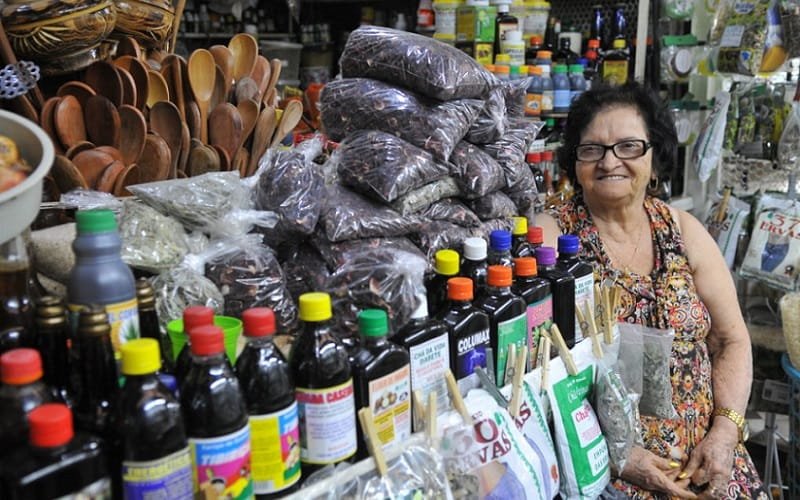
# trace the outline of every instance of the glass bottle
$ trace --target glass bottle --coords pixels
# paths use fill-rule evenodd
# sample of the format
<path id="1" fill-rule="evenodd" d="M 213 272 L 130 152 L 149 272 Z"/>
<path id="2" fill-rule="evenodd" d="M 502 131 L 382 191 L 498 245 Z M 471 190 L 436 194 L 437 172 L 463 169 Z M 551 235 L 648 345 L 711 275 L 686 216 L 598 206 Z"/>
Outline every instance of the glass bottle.
<path id="1" fill-rule="evenodd" d="M 605 54 L 601 64 L 601 77 L 603 81 L 611 85 L 622 85 L 627 82 L 629 73 L 629 55 L 626 48 L 626 43 L 624 39 L 613 39 L 612 46 L 612 50 Z"/>
<path id="2" fill-rule="evenodd" d="M 489 265 L 498 265 L 513 266 L 513 258 L 511 253 L 512 243 L 512 235 L 510 231 L 502 230 L 493 230 L 490 234 L 490 240 L 487 261 Z"/>
<path id="3" fill-rule="evenodd" d="M 170 341 L 166 334 L 163 334 L 160 327 L 159 320 L 155 307 L 155 294 L 153 289 L 149 282 L 146 278 L 141 278 L 136 281 L 136 287 L 137 305 L 139 314 L 140 334 L 142 338 L 151 338 L 155 340 L 159 343 L 160 355 L 162 360 L 160 371 L 163 373 L 170 374 L 174 373 L 174 358 Z"/>
<path id="4" fill-rule="evenodd" d="M 474 293 L 474 297 L 482 297 L 486 292 L 487 286 L 486 281 L 488 264 L 487 245 L 486 240 L 480 237 L 471 237 L 465 239 L 463 245 L 463 259 L 461 263 L 461 268 L 460 275 L 471 279 L 473 283 Z"/>
<path id="5" fill-rule="evenodd" d="M 580 249 L 580 242 L 577 236 L 572 234 L 558 236 L 558 251 L 557 268 L 572 275 L 575 283 L 575 308 L 580 307 L 583 312 L 587 303 L 590 311 L 594 311 L 594 270 L 591 264 L 578 257 L 578 253 Z M 575 343 L 579 342 L 585 338 L 576 315 L 575 322 Z"/>
<path id="6" fill-rule="evenodd" d="M 446 302 L 446 284 L 448 279 L 459 274 L 459 254 L 454 250 L 448 249 L 440 250 L 435 253 L 434 275 L 426 282 L 426 287 L 428 304 L 428 308 L 431 314 L 437 314 L 444 306 Z"/>
<path id="7" fill-rule="evenodd" d="M 512 258 L 516 258 L 521 256 L 530 255 L 532 252 L 527 240 L 528 226 L 528 219 L 523 216 L 512 217 L 513 224 L 512 237 L 512 248 L 511 250 Z"/>
<path id="8" fill-rule="evenodd" d="M 510 7 L 508 4 L 499 4 L 497 7 L 497 14 L 495 22 L 494 54 L 498 54 L 502 53 L 503 43 L 507 38 L 507 31 L 519 31 L 519 23 L 517 18 L 509 13 Z"/>
<path id="9" fill-rule="evenodd" d="M 536 249 L 536 257 L 539 275 L 550 282 L 553 298 L 553 320 L 559 328 L 568 347 L 574 346 L 575 342 L 575 281 L 572 275 L 557 268 L 556 250 L 551 247 L 543 246 Z"/>
<path id="10" fill-rule="evenodd" d="M 529 369 L 535 369 L 540 338 L 543 331 L 548 332 L 553 322 L 553 299 L 550 282 L 546 279 L 538 276 L 537 260 L 533 257 L 522 257 L 515 260 L 513 292 L 521 297 L 527 305 L 526 309 L 529 345 Z"/>
<path id="11" fill-rule="evenodd" d="M 0 443 L 4 454 L 23 444 L 28 433 L 27 413 L 42 404 L 52 401 L 51 393 L 42 380 L 42 362 L 39 354 L 35 349 L 27 348 L 18 348 L 6 352 L 0 358 L 0 380 L 2 384 L 0 388 Z"/>
<path id="12" fill-rule="evenodd" d="M 0 244 L 0 354 L 14 348 L 34 346 L 34 316 L 33 305 L 28 286 L 29 262 L 24 238 L 20 235 Z"/>
<path id="13" fill-rule="evenodd" d="M 41 356 L 44 374 L 44 381 L 51 390 L 56 401 L 71 405 L 72 401 L 71 389 L 69 388 L 70 372 L 68 344 L 70 336 L 66 308 L 63 301 L 59 298 L 54 296 L 43 296 L 37 301 L 35 311 L 36 335 L 36 346 Z"/>
<path id="14" fill-rule="evenodd" d="M 183 331 L 186 336 L 187 340 L 180 352 L 175 362 L 175 368 L 174 372 L 179 386 L 184 383 L 188 374 L 191 364 L 191 350 L 190 346 L 191 342 L 190 334 L 191 330 L 197 327 L 214 324 L 214 309 L 204 306 L 190 306 L 185 309 L 183 313 Z"/>

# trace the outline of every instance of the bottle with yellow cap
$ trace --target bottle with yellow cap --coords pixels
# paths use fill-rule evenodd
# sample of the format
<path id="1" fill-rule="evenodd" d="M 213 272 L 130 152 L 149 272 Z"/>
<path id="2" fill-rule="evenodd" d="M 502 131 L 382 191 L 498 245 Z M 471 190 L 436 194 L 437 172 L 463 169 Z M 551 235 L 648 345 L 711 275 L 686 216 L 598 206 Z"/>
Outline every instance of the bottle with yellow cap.
<path id="1" fill-rule="evenodd" d="M 122 451 L 122 477 L 124 498 L 130 499 L 160 496 L 164 498 L 191 498 L 193 493 L 191 457 L 179 402 L 160 380 L 157 374 L 161 367 L 161 356 L 159 342 L 149 337 L 130 341 L 121 347 L 122 362 L 121 367 L 125 380 L 119 401 L 117 419 Z"/>
<path id="2" fill-rule="evenodd" d="M 457 251 L 449 249 L 440 250 L 435 253 L 434 273 L 426 282 L 426 288 L 429 314 L 433 316 L 437 315 L 445 305 L 447 298 L 447 291 L 446 287 L 447 280 L 459 274 L 459 262 L 460 258 Z"/>
<path id="3" fill-rule="evenodd" d="M 527 239 L 528 227 L 528 221 L 527 217 L 521 216 L 512 217 L 513 224 L 512 233 L 512 246 L 511 253 L 513 258 L 533 255 L 533 251 Z"/>
<path id="4" fill-rule="evenodd" d="M 332 324 L 332 310 L 330 294 L 318 292 L 311 292 L 299 296 L 299 318 L 301 322 L 301 332 L 294 344 L 290 356 L 291 372 L 295 382 L 300 426 L 300 458 L 302 466 L 302 475 L 306 477 L 315 470 L 329 464 L 335 464 L 349 459 L 355 455 L 357 448 L 356 419 L 353 380 L 348 353 Z"/>
<path id="5" fill-rule="evenodd" d="M 9 452 L 26 441 L 28 426 L 26 418 L 27 413 L 40 405 L 52 401 L 52 396 L 42 380 L 43 371 L 41 358 L 37 350 L 29 348 L 18 348 L 7 351 L 0 358 L 0 380 L 2 384 L 0 388 L 0 445 L 4 453 Z"/>

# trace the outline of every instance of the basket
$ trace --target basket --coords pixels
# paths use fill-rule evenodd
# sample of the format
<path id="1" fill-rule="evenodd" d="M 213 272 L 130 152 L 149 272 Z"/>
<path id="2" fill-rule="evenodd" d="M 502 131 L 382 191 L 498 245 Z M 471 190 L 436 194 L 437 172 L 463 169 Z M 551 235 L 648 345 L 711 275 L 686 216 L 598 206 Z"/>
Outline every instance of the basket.
<path id="1" fill-rule="evenodd" d="M 800 371 L 791 362 L 785 353 L 782 357 L 782 366 L 788 377 L 790 382 L 790 416 L 789 426 L 790 430 L 789 449 L 788 479 L 789 493 L 787 498 L 800 498 Z"/>

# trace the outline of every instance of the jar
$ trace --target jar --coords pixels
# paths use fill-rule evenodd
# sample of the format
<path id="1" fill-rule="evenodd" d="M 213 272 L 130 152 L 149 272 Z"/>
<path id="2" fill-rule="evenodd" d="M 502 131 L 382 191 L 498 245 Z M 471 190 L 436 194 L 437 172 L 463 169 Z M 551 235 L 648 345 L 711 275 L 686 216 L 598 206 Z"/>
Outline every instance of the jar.
<path id="1" fill-rule="evenodd" d="M 523 22 L 524 38 L 529 41 L 532 36 L 537 35 L 543 38 L 547 27 L 547 22 L 550 11 L 550 3 L 546 1 L 535 0 L 525 2 L 527 14 Z"/>
<path id="2" fill-rule="evenodd" d="M 455 40 L 456 32 L 456 9 L 463 4 L 458 0 L 446 1 L 437 1 L 433 2 L 432 6 L 435 14 L 435 33 L 437 39 L 444 40 Z"/>
<path id="3" fill-rule="evenodd" d="M 113 37 L 118 38 L 130 36 L 136 39 L 143 48 L 161 49 L 170 36 L 174 19 L 174 8 L 168 0 L 114 0 L 117 12 L 117 21 Z"/>

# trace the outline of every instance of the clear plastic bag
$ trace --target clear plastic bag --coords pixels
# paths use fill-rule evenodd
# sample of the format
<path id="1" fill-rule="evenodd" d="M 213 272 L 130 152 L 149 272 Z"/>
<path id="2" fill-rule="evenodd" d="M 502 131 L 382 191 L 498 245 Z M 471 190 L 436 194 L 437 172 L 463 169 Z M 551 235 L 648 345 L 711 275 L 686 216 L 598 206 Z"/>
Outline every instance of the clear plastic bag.
<path id="1" fill-rule="evenodd" d="M 622 471 L 639 434 L 639 414 L 637 410 L 639 395 L 629 391 L 612 365 L 604 360 L 599 360 L 597 378 L 595 385 L 593 404 L 599 423 L 607 442 L 610 463 L 614 470 Z"/>
<path id="2" fill-rule="evenodd" d="M 447 161 L 456 143 L 465 136 L 483 105 L 482 100 L 466 99 L 443 102 L 430 101 L 420 97 L 409 91 L 400 89 L 376 80 L 361 78 L 351 78 L 329 82 L 321 92 L 320 109 L 322 121 L 325 130 L 332 140 L 341 141 L 357 130 L 379 130 L 393 134 L 430 152 L 438 161 Z"/>
<path id="3" fill-rule="evenodd" d="M 715 104 L 713 109 L 706 119 L 702 127 L 692 150 L 692 162 L 695 166 L 700 181 L 704 182 L 708 180 L 716 167 L 721 156 L 726 127 L 727 113 L 731 98 L 729 92 L 721 91 L 715 96 Z"/>
<path id="4" fill-rule="evenodd" d="M 433 259 L 435 252 L 439 250 L 451 248 L 461 248 L 464 239 L 471 237 L 475 231 L 479 231 L 480 228 L 472 229 L 463 227 L 444 221 L 429 221 L 422 224 L 421 228 L 412 238 L 422 252 L 425 253 L 429 261 Z"/>
<path id="5" fill-rule="evenodd" d="M 369 77 L 400 85 L 432 98 L 443 100 L 482 97 L 497 84 L 496 78 L 475 60 L 460 50 L 425 36 L 378 26 L 362 26 L 350 34 L 340 60 L 341 69 L 343 77 Z"/>
<path id="6" fill-rule="evenodd" d="M 538 192 L 534 175 L 527 163 L 523 163 L 517 166 L 517 182 L 513 187 L 503 190 L 515 204 L 519 214 L 525 214 L 533 211 L 538 199 Z"/>
<path id="7" fill-rule="evenodd" d="M 485 220 L 501 218 L 509 218 L 517 215 L 517 208 L 515 203 L 503 192 L 497 191 L 477 199 L 470 202 L 470 206 L 473 211 L 481 220 Z"/>
<path id="8" fill-rule="evenodd" d="M 179 265 L 161 273 L 153 279 L 152 284 L 155 294 L 157 312 L 161 329 L 165 332 L 167 323 L 172 320 L 181 318 L 185 308 L 194 305 L 200 305 L 211 307 L 218 314 L 224 314 L 224 298 L 218 287 L 210 280 L 203 276 L 200 272 L 185 265 Z"/>
<path id="9" fill-rule="evenodd" d="M 121 256 L 124 262 L 130 266 L 150 272 L 158 273 L 180 264 L 185 256 L 189 251 L 187 236 L 182 226 L 177 220 L 163 215 L 154 209 L 131 199 L 126 199 L 123 204 L 123 209 L 119 222 L 119 231 L 122 241 Z"/>
<path id="10" fill-rule="evenodd" d="M 478 144 L 484 144 L 493 142 L 499 140 L 505 132 L 507 124 L 506 111 L 506 103 L 503 88 L 498 87 L 490 92 L 484 103 L 483 107 L 468 131 L 465 140 L 471 143 Z"/>
<path id="11" fill-rule="evenodd" d="M 312 243 L 320 253 L 320 255 L 328 267 L 335 270 L 347 263 L 353 256 L 366 251 L 386 251 L 399 250 L 414 254 L 423 259 L 426 258 L 408 238 L 402 237 L 361 239 L 345 241 L 337 243 L 332 243 L 322 236 L 317 236 L 312 239 Z"/>
<path id="12" fill-rule="evenodd" d="M 524 78 L 516 80 L 512 80 L 501 82 L 501 87 L 503 94 L 508 117 L 519 118 L 523 117 L 525 109 L 527 89 L 531 85 L 532 78 Z"/>
<path id="13" fill-rule="evenodd" d="M 473 235 L 484 238 L 484 239 L 488 240 L 492 231 L 497 230 L 501 230 L 512 231 L 514 224 L 513 219 L 509 218 L 496 218 L 492 219 L 484 220 L 479 228 L 473 229 Z"/>
<path id="14" fill-rule="evenodd" d="M 478 147 L 466 141 L 460 141 L 456 146 L 450 158 L 451 164 L 451 176 L 455 178 L 462 192 L 462 196 L 466 198 L 477 198 L 499 190 L 506 186 L 505 172 L 497 161 Z"/>
<path id="15" fill-rule="evenodd" d="M 677 418 L 677 414 L 672 401 L 673 391 L 670 374 L 670 366 L 672 354 L 672 344 L 675 334 L 674 330 L 670 329 L 666 330 L 646 327 L 637 324 L 621 323 L 620 330 L 622 343 L 619 356 L 620 364 L 620 374 L 623 382 L 630 391 L 641 395 L 639 402 L 639 411 L 641 415 L 665 419 Z M 641 382 L 635 381 L 637 345 L 641 345 Z"/>
<path id="16" fill-rule="evenodd" d="M 118 214 L 122 209 L 122 202 L 112 194 L 88 189 L 76 188 L 60 196 L 60 201 L 63 205 L 80 210 L 101 209 L 109 209 Z"/>
<path id="17" fill-rule="evenodd" d="M 525 162 L 525 156 L 532 143 L 543 126 L 545 122 L 537 121 L 528 121 L 524 119 L 510 119 L 506 132 L 498 141 L 482 146 L 482 149 L 498 162 L 505 172 L 506 178 L 506 186 L 510 188 L 515 186 L 519 180 L 520 169 L 527 166 Z"/>
<path id="18" fill-rule="evenodd" d="M 341 182 L 359 192 L 382 201 L 389 203 L 414 190 L 449 174 L 449 166 L 435 161 L 430 153 L 394 135 L 379 131 L 357 131 L 347 137 L 341 144 L 329 161 L 337 171 Z"/>
<path id="19" fill-rule="evenodd" d="M 392 208 L 402 215 L 407 215 L 419 212 L 425 209 L 432 204 L 442 199 L 459 195 L 461 191 L 456 180 L 451 177 L 445 177 L 425 185 L 410 192 L 395 201 L 391 204 Z"/>
<path id="20" fill-rule="evenodd" d="M 479 227 L 481 223 L 480 219 L 468 207 L 458 200 L 452 198 L 448 198 L 439 201 L 431 205 L 420 214 L 429 219 L 449 222 L 465 228 L 472 228 Z"/>
<path id="21" fill-rule="evenodd" d="M 309 244 L 304 242 L 296 244 L 285 245 L 280 248 L 278 259 L 286 279 L 286 286 L 296 303 L 300 295 L 309 291 L 322 289 L 329 278 L 330 274 L 325 262 L 319 252 Z"/>

